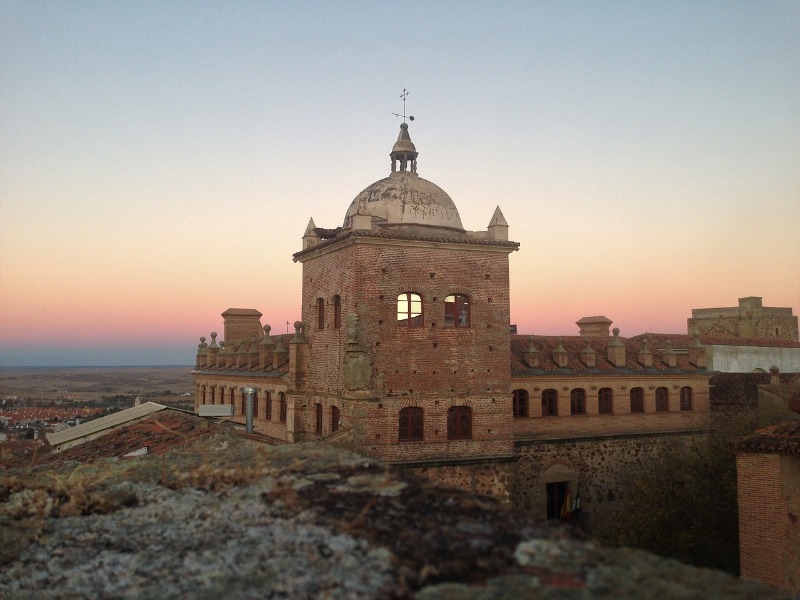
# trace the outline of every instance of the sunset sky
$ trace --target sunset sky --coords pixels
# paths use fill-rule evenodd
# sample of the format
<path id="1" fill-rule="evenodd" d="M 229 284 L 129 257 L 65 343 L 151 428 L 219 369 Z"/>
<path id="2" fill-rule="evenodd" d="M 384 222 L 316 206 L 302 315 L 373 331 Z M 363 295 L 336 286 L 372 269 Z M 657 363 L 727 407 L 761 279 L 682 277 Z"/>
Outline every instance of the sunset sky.
<path id="1" fill-rule="evenodd" d="M 483 231 L 499 204 L 521 249 L 511 255 L 512 319 L 522 333 L 576 335 L 576 319 L 605 314 L 626 337 L 649 331 L 684 332 L 693 307 L 736 306 L 738 297 L 762 295 L 765 305 L 800 309 L 800 1 L 445 2 L 60 2 L 0 1 L 0 365 L 127 365 L 192 364 L 199 336 L 221 330 L 221 313 L 229 307 L 258 308 L 276 333 L 300 317 L 301 266 L 291 261 L 310 216 L 319 227 L 339 227 L 351 200 L 367 185 L 389 174 L 389 152 L 397 135 L 403 87 L 409 89 L 408 112 L 416 117 L 409 130 L 419 153 L 419 175 L 441 186 L 455 201 L 466 229 Z"/>

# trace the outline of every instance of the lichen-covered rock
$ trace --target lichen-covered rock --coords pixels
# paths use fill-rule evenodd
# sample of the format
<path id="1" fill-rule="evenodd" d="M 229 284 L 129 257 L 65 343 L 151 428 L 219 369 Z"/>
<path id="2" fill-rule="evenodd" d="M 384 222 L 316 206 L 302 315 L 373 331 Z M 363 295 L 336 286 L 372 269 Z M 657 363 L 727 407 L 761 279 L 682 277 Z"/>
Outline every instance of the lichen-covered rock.
<path id="1" fill-rule="evenodd" d="M 67 464 L 8 474 L 0 480 L 0 598 L 381 598 L 469 599 L 488 598 L 782 598 L 777 592 L 719 573 L 696 569 L 636 551 L 608 550 L 570 537 L 566 530 L 526 521 L 493 499 L 430 485 L 423 480 L 398 473 L 364 457 L 318 443 L 265 448 L 235 440 L 222 450 L 191 446 L 167 455 L 81 465 Z"/>

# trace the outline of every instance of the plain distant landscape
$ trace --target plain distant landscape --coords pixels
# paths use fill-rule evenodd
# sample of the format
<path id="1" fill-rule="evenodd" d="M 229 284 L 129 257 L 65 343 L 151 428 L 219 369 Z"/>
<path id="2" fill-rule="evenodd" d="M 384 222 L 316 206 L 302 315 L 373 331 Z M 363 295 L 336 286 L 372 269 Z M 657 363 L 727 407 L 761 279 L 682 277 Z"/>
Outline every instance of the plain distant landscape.
<path id="1" fill-rule="evenodd" d="M 108 396 L 141 396 L 143 400 L 152 400 L 157 402 L 178 401 L 189 401 L 193 392 L 191 372 L 193 366 L 165 366 L 161 367 L 0 367 L 0 398 L 26 396 L 29 400 L 46 401 L 91 402 Z"/>

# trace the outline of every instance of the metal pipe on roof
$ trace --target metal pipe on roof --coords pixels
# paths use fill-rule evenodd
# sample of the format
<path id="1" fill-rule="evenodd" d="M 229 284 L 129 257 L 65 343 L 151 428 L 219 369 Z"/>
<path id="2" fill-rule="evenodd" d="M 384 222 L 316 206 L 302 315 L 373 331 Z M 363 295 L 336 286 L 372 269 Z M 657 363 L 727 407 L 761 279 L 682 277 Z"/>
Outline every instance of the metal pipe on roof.
<path id="1" fill-rule="evenodd" d="M 243 387 L 243 392 L 245 393 L 246 401 L 246 429 L 247 433 L 253 433 L 253 412 L 255 387 L 251 386 Z"/>

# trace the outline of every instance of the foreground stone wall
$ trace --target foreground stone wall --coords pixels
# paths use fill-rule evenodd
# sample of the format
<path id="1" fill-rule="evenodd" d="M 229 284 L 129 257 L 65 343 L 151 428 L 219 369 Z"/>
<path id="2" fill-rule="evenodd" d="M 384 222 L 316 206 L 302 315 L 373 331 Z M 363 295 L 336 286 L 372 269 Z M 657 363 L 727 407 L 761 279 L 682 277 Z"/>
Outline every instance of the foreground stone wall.
<path id="1" fill-rule="evenodd" d="M 561 440 L 518 443 L 520 455 L 511 500 L 514 505 L 537 518 L 546 518 L 546 483 L 568 481 L 573 495 L 580 491 L 581 507 L 586 514 L 600 508 L 612 507 L 623 498 L 625 483 L 669 449 L 690 443 L 693 438 L 703 437 L 702 433 L 660 433 L 651 435 L 644 434 L 625 437 Z"/>

